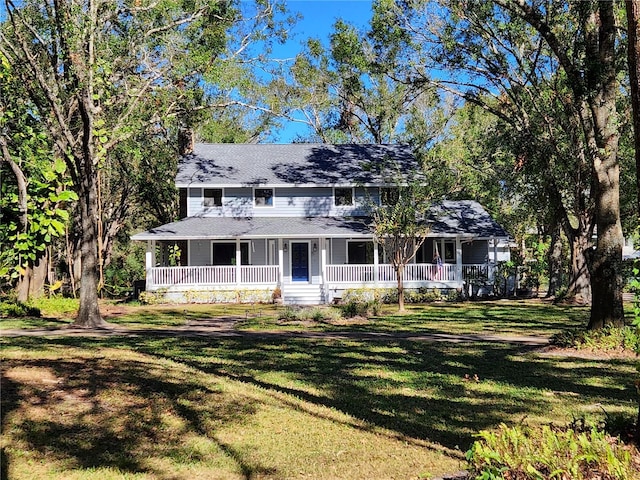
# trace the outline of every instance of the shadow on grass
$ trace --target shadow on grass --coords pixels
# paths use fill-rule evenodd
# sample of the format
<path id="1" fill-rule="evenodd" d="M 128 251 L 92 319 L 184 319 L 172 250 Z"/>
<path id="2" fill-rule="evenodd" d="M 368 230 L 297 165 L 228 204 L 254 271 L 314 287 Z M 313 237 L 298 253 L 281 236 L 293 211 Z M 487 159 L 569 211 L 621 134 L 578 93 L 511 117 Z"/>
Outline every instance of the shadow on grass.
<path id="1" fill-rule="evenodd" d="M 181 373 L 146 362 L 108 357 L 100 354 L 100 348 L 90 342 L 49 341 L 42 339 L 30 339 L 21 345 L 34 350 L 43 347 L 76 345 L 94 351 L 94 357 L 61 359 L 4 359 L 2 366 L 2 430 L 7 428 L 7 418 L 11 416 L 11 428 L 14 441 L 39 452 L 42 456 L 71 468 L 112 467 L 124 472 L 164 475 L 148 460 L 153 458 L 197 460 L 182 442 L 191 432 L 203 435 L 230 459 L 248 480 L 258 474 L 272 474 L 276 471 L 258 464 L 224 443 L 215 441 L 217 426 L 243 423 L 256 412 L 255 401 L 248 398 L 230 398 L 220 391 L 184 377 Z M 107 340 L 103 345 L 115 343 Z M 7 468 L 3 456 L 3 468 Z"/>
<path id="2" fill-rule="evenodd" d="M 403 330 L 429 332 L 443 331 L 442 321 L 447 323 L 443 330 L 465 332 L 496 332 L 526 335 L 549 335 L 571 328 L 578 328 L 586 326 L 588 319 L 588 309 L 572 306 L 564 307 L 540 302 L 496 301 L 480 301 L 449 304 L 439 303 L 409 307 L 409 313 L 398 317 L 392 315 L 378 319 L 373 322 L 373 327 L 389 329 L 393 331 Z"/>
<path id="3" fill-rule="evenodd" d="M 633 362 L 538 357 L 527 353 L 529 349 L 511 345 L 486 343 L 456 344 L 407 342 L 349 341 L 285 338 L 256 338 L 227 338 L 117 337 L 96 339 L 66 338 L 51 340 L 32 338 L 7 339 L 5 343 L 26 348 L 67 345 L 90 349 L 105 347 L 128 348 L 160 359 L 164 358 L 193 367 L 202 372 L 252 384 L 275 394 L 288 394 L 313 404 L 336 409 L 366 423 L 366 429 L 385 428 L 403 437 L 430 441 L 452 449 L 469 447 L 477 430 L 495 427 L 502 422 L 513 423 L 529 417 L 553 418 L 553 412 L 575 412 L 585 406 L 631 404 L 635 392 L 622 386 L 630 384 Z M 149 374 L 146 370 L 133 364 L 113 365 L 108 369 L 99 361 L 82 365 L 54 365 L 58 376 L 100 389 L 110 382 L 120 383 L 163 400 L 197 432 L 204 424 L 201 412 L 177 401 L 189 397 L 199 386 L 188 382 L 176 384 Z M 154 441 L 155 429 L 147 430 L 132 423 L 121 447 L 117 447 L 117 458 L 126 459 L 135 438 L 142 436 Z M 76 451 L 69 445 L 63 448 L 66 455 L 76 456 L 83 465 L 108 461 L 92 449 Z M 93 443 L 109 445 L 120 439 L 112 438 L 112 426 L 105 430 L 96 428 L 85 433 Z M 252 414 L 250 405 L 244 405 L 239 412 L 221 408 L 219 422 L 232 422 Z M 28 440 L 39 447 L 45 447 L 33 426 L 28 429 L 34 436 Z M 159 425 L 156 413 L 150 411 L 146 424 Z M 245 473 L 257 467 L 244 464 L 241 456 L 236 461 Z M 47 427 L 53 439 L 62 438 L 64 432 Z M 123 411 L 112 413 L 116 417 L 131 414 Z M 133 463 L 126 468 L 143 468 Z M 83 437 L 82 432 L 73 432 L 74 436 Z"/>
<path id="4" fill-rule="evenodd" d="M 405 333 L 488 333 L 549 336 L 571 328 L 580 328 L 586 326 L 589 312 L 587 308 L 572 306 L 559 306 L 540 301 L 481 301 L 454 303 L 439 303 L 408 305 L 406 314 L 398 314 L 390 304 L 383 307 L 383 314 L 358 323 L 337 324 L 330 322 L 307 322 L 301 328 L 289 323 L 287 329 L 292 330 L 305 330 L 335 332 L 384 333 L 394 334 Z M 275 318 L 258 319 L 251 315 L 246 320 L 239 323 L 239 328 L 258 331 L 283 328 Z"/>
<path id="5" fill-rule="evenodd" d="M 70 325 L 72 320 L 66 318 L 48 317 L 31 317 L 9 318 L 0 318 L 0 330 L 4 329 L 5 330 L 17 328 L 21 329 L 42 328 L 63 328 Z"/>
<path id="6" fill-rule="evenodd" d="M 110 322 L 116 325 L 123 325 L 151 327 L 158 326 L 164 327 L 184 325 L 190 322 L 230 316 L 239 317 L 256 317 L 261 318 L 275 315 L 276 307 L 272 305 L 254 304 L 212 304 L 196 304 L 183 306 L 146 306 L 131 308 L 122 312 L 116 310 L 112 312 L 106 310 L 105 318 Z"/>
<path id="7" fill-rule="evenodd" d="M 176 343 L 173 339 L 165 339 L 152 347 L 147 343 L 133 347 L 150 354 L 167 356 L 173 360 L 185 362 L 208 373 L 230 377 L 268 389 L 286 393 L 310 402 L 340 410 L 371 425 L 392 430 L 403 436 L 428 440 L 450 448 L 467 448 L 478 430 L 495 427 L 501 422 L 514 422 L 529 416 L 547 416 L 557 401 L 566 401 L 568 411 L 576 405 L 619 404 L 633 400 L 633 390 L 620 387 L 630 382 L 631 363 L 620 362 L 620 369 L 615 368 L 615 362 L 606 364 L 590 360 L 533 358 L 523 361 L 523 347 L 493 344 L 453 345 L 400 342 L 347 342 L 291 339 L 269 340 L 227 339 L 212 346 L 210 342 L 195 339 Z M 215 357 L 226 360 L 217 365 L 210 360 Z M 606 379 L 606 384 L 594 384 L 593 379 Z M 476 374 L 480 380 L 476 383 L 473 378 Z M 322 391 L 322 395 L 308 391 Z M 270 380 L 281 375 L 283 379 Z"/>

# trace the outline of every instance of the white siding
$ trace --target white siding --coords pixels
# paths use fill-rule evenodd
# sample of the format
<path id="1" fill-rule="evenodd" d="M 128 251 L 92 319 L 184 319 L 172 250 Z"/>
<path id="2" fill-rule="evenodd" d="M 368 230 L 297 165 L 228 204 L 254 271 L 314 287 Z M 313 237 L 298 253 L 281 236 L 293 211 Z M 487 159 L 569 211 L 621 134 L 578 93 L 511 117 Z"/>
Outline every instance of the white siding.
<path id="1" fill-rule="evenodd" d="M 502 262 L 511 260 L 510 259 L 510 249 L 507 241 L 499 241 L 498 243 L 497 254 L 497 258 L 498 262 Z"/>
<path id="2" fill-rule="evenodd" d="M 346 239 L 332 239 L 332 257 L 330 262 L 335 265 L 346 264 L 347 259 L 346 258 Z"/>
<path id="3" fill-rule="evenodd" d="M 254 208 L 255 215 L 295 217 L 304 217 L 327 216 L 331 215 L 332 200 L 332 188 L 275 188 L 274 207 L 269 209 L 265 208 Z"/>
<path id="4" fill-rule="evenodd" d="M 196 216 L 201 214 L 203 209 L 202 203 L 203 199 L 203 192 L 202 188 L 188 188 L 187 209 L 187 216 Z"/>
<path id="5" fill-rule="evenodd" d="M 310 258 L 310 273 L 312 277 L 319 277 L 321 273 L 320 268 L 320 254 L 321 254 L 319 245 L 319 241 L 316 239 L 311 239 Z M 315 243 L 316 249 L 315 253 L 313 250 L 313 246 Z"/>
<path id="6" fill-rule="evenodd" d="M 211 242 L 207 240 L 194 240 L 189 242 L 189 266 L 202 266 L 211 265 Z"/>
<path id="7" fill-rule="evenodd" d="M 188 188 L 188 215 L 212 217 L 224 216 L 229 217 L 254 216 L 259 217 L 304 217 L 327 216 L 334 217 L 366 215 L 365 205 L 370 201 L 364 188 L 354 188 L 354 206 L 334 206 L 334 189 L 330 187 L 296 187 L 274 188 L 274 205 L 266 207 L 254 207 L 254 189 L 251 187 L 223 188 L 223 207 L 203 207 L 203 188 L 197 187 Z M 372 189 L 372 200 L 377 199 L 377 189 Z"/>
<path id="8" fill-rule="evenodd" d="M 257 239 L 251 241 L 250 248 L 250 257 L 252 265 L 267 265 L 266 256 L 266 249 L 265 251 L 266 239 Z"/>
<path id="9" fill-rule="evenodd" d="M 242 188 L 225 188 L 223 200 L 223 212 L 225 217 L 236 217 L 253 216 L 253 189 L 250 187 L 244 187 Z"/>
<path id="10" fill-rule="evenodd" d="M 334 189 L 329 187 L 289 187 L 274 189 L 274 207 L 253 207 L 253 216 L 301 217 L 308 217 L 325 216 L 336 217 L 364 215 L 363 207 L 365 199 L 363 189 L 356 189 L 354 206 L 345 206 L 335 207 L 334 202 Z"/>

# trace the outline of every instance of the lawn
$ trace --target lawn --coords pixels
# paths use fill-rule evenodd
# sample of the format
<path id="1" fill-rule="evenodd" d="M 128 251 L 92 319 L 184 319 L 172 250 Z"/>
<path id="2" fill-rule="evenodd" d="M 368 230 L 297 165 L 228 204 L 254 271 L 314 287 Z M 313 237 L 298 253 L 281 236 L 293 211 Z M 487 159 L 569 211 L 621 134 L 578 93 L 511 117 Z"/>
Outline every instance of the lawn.
<path id="1" fill-rule="evenodd" d="M 253 334 L 259 330 L 393 331 L 435 333 L 549 334 L 584 323 L 587 311 L 574 307 L 558 307 L 537 302 L 483 302 L 412 307 L 408 315 L 385 314 L 361 324 L 282 325 L 271 306 L 229 307 L 214 306 L 109 308 L 112 322 L 135 331 L 150 323 L 158 333 L 95 337 L 1 337 L 2 383 L 2 478 L 126 479 L 418 479 L 463 469 L 462 457 L 477 431 L 520 422 L 565 424 L 582 416 L 592 421 L 633 415 L 636 407 L 633 385 L 634 359 L 556 356 L 537 349 L 505 343 L 435 343 L 401 340 L 371 340 Z M 238 316 L 244 337 L 187 337 L 163 333 L 161 329 L 216 315 Z"/>

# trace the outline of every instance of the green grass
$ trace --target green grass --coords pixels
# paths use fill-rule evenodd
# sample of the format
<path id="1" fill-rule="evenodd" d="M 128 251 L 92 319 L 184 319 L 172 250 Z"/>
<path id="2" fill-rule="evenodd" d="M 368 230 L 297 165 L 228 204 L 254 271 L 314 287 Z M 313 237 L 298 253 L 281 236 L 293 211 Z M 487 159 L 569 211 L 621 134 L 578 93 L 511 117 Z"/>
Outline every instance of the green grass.
<path id="1" fill-rule="evenodd" d="M 252 315 L 238 324 L 238 328 L 249 331 L 272 330 L 300 331 L 305 330 L 338 332 L 343 331 L 352 331 L 390 333 L 430 333 L 441 332 L 455 334 L 469 334 L 536 335 L 549 336 L 560 332 L 568 328 L 578 328 L 587 326 L 589 311 L 586 307 L 559 306 L 539 301 L 488 301 L 484 302 L 444 303 L 421 305 L 408 305 L 406 314 L 397 314 L 397 307 L 393 305 L 384 305 L 382 314 L 356 323 L 345 322 L 341 323 L 317 322 L 301 325 L 295 322 L 283 322 L 272 316 L 259 317 Z"/>
<path id="2" fill-rule="evenodd" d="M 154 328 L 186 325 L 188 322 L 212 318 L 224 317 L 245 318 L 252 315 L 274 315 L 275 307 L 268 305 L 253 306 L 249 305 L 205 304 L 195 304 L 193 305 L 175 305 L 147 306 L 143 305 L 130 307 L 126 305 L 122 306 L 122 312 L 118 312 L 117 307 L 114 315 L 106 317 L 110 323 L 133 328 Z"/>
<path id="3" fill-rule="evenodd" d="M 166 305 L 149 306 L 136 303 L 124 303 L 105 300 L 101 302 L 101 310 L 105 319 L 115 325 L 136 329 L 149 329 L 170 327 L 186 325 L 190 321 L 222 317 L 232 317 L 242 319 L 253 318 L 257 319 L 277 316 L 278 308 L 273 305 L 254 304 L 250 305 L 220 304 Z M 43 328 L 58 328 L 67 326 L 72 323 L 77 312 L 79 303 L 77 299 L 57 298 L 48 299 L 44 298 L 29 303 L 41 310 L 41 317 L 0 318 L 0 330 Z"/>
<path id="4" fill-rule="evenodd" d="M 108 337 L 0 337 L 3 421 L 2 429 L 3 465 L 9 478 L 260 479 L 310 478 L 319 479 L 425 478 L 462 469 L 462 456 L 479 430 L 496 428 L 500 423 L 563 424 L 579 417 L 631 416 L 635 413 L 634 360 L 550 356 L 531 348 L 501 343 L 443 343 L 349 340 L 261 335 L 247 329 L 245 337 L 180 337 L 162 334 Z M 352 329 L 455 332 L 538 333 L 547 335 L 566 326 L 574 327 L 585 320 L 585 309 L 521 302 L 496 302 L 414 308 L 409 315 L 380 317 L 368 325 L 318 325 L 319 329 Z M 154 319 L 156 328 L 209 317 L 222 306 L 134 307 L 118 318 L 118 324 L 136 329 Z M 247 312 L 245 307 L 227 307 L 227 314 L 243 317 L 244 328 L 266 330 L 278 325 L 273 307 Z"/>

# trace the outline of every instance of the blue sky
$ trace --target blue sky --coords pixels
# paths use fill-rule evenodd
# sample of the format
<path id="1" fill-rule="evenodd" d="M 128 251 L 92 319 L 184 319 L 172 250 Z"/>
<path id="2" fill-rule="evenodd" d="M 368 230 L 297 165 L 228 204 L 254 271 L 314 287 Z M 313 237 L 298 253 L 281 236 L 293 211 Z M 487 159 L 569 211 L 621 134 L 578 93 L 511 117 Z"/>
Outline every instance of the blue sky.
<path id="1" fill-rule="evenodd" d="M 286 0 L 286 6 L 292 12 L 300 12 L 303 18 L 297 23 L 293 29 L 295 37 L 287 47 L 293 50 L 306 38 L 313 37 L 327 40 L 335 21 L 340 18 L 357 26 L 366 26 L 371 16 L 371 0 Z"/>
<path id="2" fill-rule="evenodd" d="M 295 56 L 301 49 L 301 45 L 310 37 L 317 38 L 327 45 L 332 28 L 337 19 L 341 18 L 346 22 L 362 28 L 366 27 L 371 17 L 371 0 L 287 0 L 286 4 L 291 13 L 298 12 L 303 16 L 291 30 L 292 36 L 291 40 L 285 45 L 274 48 L 274 57 L 281 58 L 289 58 Z M 272 132 L 272 139 L 278 143 L 291 142 L 297 133 L 304 133 L 307 129 L 299 124 L 289 124 L 284 129 Z"/>
<path id="3" fill-rule="evenodd" d="M 310 37 L 319 38 L 323 43 L 328 44 L 329 36 L 336 20 L 340 18 L 358 27 L 366 27 L 371 16 L 371 0 L 286 0 L 286 6 L 291 13 L 298 12 L 303 16 L 294 26 L 291 31 L 291 40 L 285 45 L 275 47 L 273 56 L 277 58 L 287 58 L 294 57 L 301 49 L 301 45 Z M 281 144 L 291 141 L 295 135 L 304 130 L 297 124 L 287 126 L 285 129 L 273 133 L 273 139 Z M 5 15 L 4 7 L 0 5 L 0 22 Z"/>

